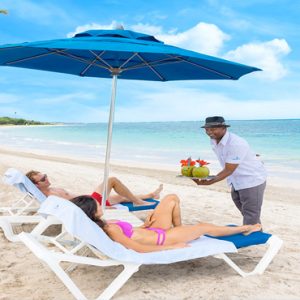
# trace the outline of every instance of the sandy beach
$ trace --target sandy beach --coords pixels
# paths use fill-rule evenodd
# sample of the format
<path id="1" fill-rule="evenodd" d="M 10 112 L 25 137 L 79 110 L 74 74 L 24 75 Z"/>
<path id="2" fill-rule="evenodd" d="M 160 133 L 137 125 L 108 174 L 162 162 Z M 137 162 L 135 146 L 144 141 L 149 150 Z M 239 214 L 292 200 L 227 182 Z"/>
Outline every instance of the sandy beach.
<path id="1" fill-rule="evenodd" d="M 242 278 L 222 261 L 212 257 L 167 265 L 157 265 L 143 266 L 112 299 L 228 299 L 232 300 L 243 299 L 300 299 L 300 253 L 299 249 L 300 207 L 299 195 L 300 188 L 296 181 L 287 180 L 283 181 L 278 178 L 271 178 L 268 183 L 263 207 L 262 218 L 264 230 L 277 235 L 283 239 L 284 244 L 279 253 L 263 275 L 254 277 Z M 176 178 L 177 173 L 173 171 L 144 168 L 138 168 L 112 165 L 110 174 L 119 178 L 135 193 L 151 192 L 161 183 L 165 184 L 162 196 L 171 193 L 177 193 L 181 199 L 182 215 L 184 223 L 194 223 L 198 221 L 209 222 L 222 225 L 230 223 L 241 223 L 242 218 L 231 200 L 229 189 L 224 182 L 208 187 L 199 187 L 189 180 Z M 73 299 L 73 297 L 57 277 L 47 268 L 22 244 L 8 242 L 0 229 L 0 299 Z M 47 173 L 53 185 L 63 187 L 75 193 L 82 194 L 90 193 L 102 179 L 103 169 L 102 164 L 85 161 L 10 151 L 0 149 L 0 172 L 1 176 L 11 166 L 23 172 L 34 169 Z M 90 299 L 98 295 L 98 291 L 105 287 L 115 275 L 118 268 L 79 267 L 71 275 Z M 245 269 L 250 270 L 265 251 L 264 247 L 242 249 L 239 254 L 230 255 Z M 1 206 L 7 205 L 20 194 L 15 188 L 5 185 L 1 182 Z M 137 214 L 141 219 L 146 216 L 145 211 Z"/>

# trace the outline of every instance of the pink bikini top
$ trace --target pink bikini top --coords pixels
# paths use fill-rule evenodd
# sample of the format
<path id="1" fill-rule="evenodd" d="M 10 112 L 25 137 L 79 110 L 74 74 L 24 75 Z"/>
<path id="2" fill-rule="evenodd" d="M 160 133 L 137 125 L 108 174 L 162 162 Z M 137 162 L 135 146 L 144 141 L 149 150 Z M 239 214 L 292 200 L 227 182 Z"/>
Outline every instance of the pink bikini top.
<path id="1" fill-rule="evenodd" d="M 125 236 L 126 236 L 130 239 L 133 234 L 133 227 L 130 223 L 123 221 L 118 220 L 111 223 L 114 224 L 115 224 L 119 226 L 122 230 Z"/>

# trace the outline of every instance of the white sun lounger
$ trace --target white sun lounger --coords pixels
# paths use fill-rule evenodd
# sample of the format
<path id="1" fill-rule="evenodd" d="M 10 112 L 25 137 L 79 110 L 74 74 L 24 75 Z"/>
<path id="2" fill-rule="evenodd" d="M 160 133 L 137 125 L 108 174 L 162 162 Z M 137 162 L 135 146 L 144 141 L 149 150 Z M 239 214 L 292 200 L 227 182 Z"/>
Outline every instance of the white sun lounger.
<path id="1" fill-rule="evenodd" d="M 11 206 L 7 207 L 0 207 L 0 227 L 3 231 L 6 238 L 10 241 L 14 242 L 19 241 L 18 235 L 14 233 L 14 228 L 22 224 L 38 224 L 35 228 L 33 232 L 37 234 L 41 234 L 46 228 L 52 224 L 57 224 L 57 219 L 52 218 L 48 218 L 47 220 L 40 215 L 30 215 L 28 214 L 36 213 L 39 208 L 41 203 L 46 199 L 46 196 L 21 172 L 15 169 L 11 168 L 5 172 L 3 178 L 3 182 L 9 185 L 16 187 L 23 195 L 18 199 L 13 202 Z"/>
<path id="2" fill-rule="evenodd" d="M 120 244 L 113 241 L 103 232 L 101 228 L 89 219 L 82 210 L 69 201 L 63 201 L 59 198 L 51 195 L 41 206 L 39 212 L 46 215 L 54 216 L 62 222 L 65 228 L 70 235 L 77 238 L 80 242 L 72 250 L 59 246 L 62 253 L 50 251 L 45 247 L 38 237 L 25 233 L 19 234 L 20 239 L 36 256 L 47 264 L 51 269 L 61 280 L 73 295 L 77 299 L 87 299 L 82 292 L 70 277 L 68 273 L 69 269 L 65 270 L 59 264 L 65 262 L 103 267 L 121 265 L 125 268 L 100 295 L 95 299 L 110 299 L 126 282 L 139 268 L 143 264 L 168 264 L 212 255 L 221 258 L 242 276 L 258 274 L 262 274 L 265 269 L 279 250 L 281 244 L 281 240 L 272 235 L 273 242 L 269 243 L 270 250 L 259 263 L 259 267 L 250 273 L 240 272 L 239 267 L 224 253 L 230 253 L 237 252 L 237 249 L 232 242 L 220 240 L 208 237 L 202 237 L 190 243 L 191 247 L 148 253 L 140 253 L 127 249 Z M 98 258 L 80 256 L 76 252 L 86 245 L 97 254 Z M 71 268 L 74 269 L 72 264 Z"/>
<path id="3" fill-rule="evenodd" d="M 5 173 L 3 177 L 3 183 L 16 187 L 23 195 L 20 198 L 13 202 L 11 206 L 7 207 L 0 207 L 0 227 L 3 231 L 6 238 L 10 241 L 15 242 L 19 241 L 18 235 L 14 233 L 14 228 L 22 224 L 37 224 L 32 233 L 40 234 L 48 227 L 53 224 L 58 224 L 58 221 L 53 219 L 46 219 L 39 215 L 27 215 L 37 212 L 42 202 L 45 201 L 46 197 L 31 181 L 28 177 L 18 170 L 10 167 Z M 120 209 L 128 210 L 127 207 L 119 204 L 114 206 L 115 208 Z"/>
<path id="4" fill-rule="evenodd" d="M 23 193 L 22 197 L 13 202 L 10 207 L 0 207 L 0 212 L 7 215 L 15 216 L 27 214 L 28 212 L 37 211 L 40 205 L 46 198 L 46 197 L 23 173 L 15 169 L 11 168 L 5 172 L 3 178 L 3 182 L 9 185 L 16 187 L 19 191 Z"/>

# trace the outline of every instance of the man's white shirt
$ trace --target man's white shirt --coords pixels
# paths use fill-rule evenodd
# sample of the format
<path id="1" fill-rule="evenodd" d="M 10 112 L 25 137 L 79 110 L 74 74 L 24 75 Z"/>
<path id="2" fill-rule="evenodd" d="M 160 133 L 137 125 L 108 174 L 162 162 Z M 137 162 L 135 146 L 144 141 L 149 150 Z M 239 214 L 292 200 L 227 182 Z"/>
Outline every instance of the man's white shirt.
<path id="1" fill-rule="evenodd" d="M 226 133 L 217 145 L 216 140 L 211 139 L 211 143 L 213 151 L 215 152 L 222 167 L 224 168 L 226 163 L 234 164 L 238 164 L 238 166 L 233 173 L 227 177 L 228 186 L 232 184 L 235 190 L 239 190 L 256 186 L 260 185 L 266 181 L 267 174 L 265 168 L 263 164 L 251 150 L 246 140 L 230 132 L 226 131 Z"/>

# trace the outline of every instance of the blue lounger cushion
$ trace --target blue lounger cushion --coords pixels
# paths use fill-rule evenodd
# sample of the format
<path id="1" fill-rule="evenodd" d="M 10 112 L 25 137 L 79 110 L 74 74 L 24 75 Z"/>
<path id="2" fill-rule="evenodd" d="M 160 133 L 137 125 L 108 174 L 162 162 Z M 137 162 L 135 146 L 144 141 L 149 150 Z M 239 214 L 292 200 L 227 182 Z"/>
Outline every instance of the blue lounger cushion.
<path id="1" fill-rule="evenodd" d="M 236 248 L 240 248 L 249 246 L 254 245 L 265 244 L 272 235 L 264 232 L 253 232 L 253 233 L 247 236 L 246 236 L 242 234 L 237 234 L 229 236 L 217 237 L 217 239 L 228 241 L 232 242 L 236 247 Z"/>
<path id="2" fill-rule="evenodd" d="M 259 232 L 254 232 L 248 235 L 245 235 L 241 233 L 232 235 L 219 237 L 215 237 L 207 235 L 209 237 L 232 242 L 236 247 L 236 248 L 240 248 L 254 245 L 265 244 L 272 235 L 261 231 L 257 231 Z M 229 226 L 237 226 L 235 225 L 226 225 Z"/>
<path id="3" fill-rule="evenodd" d="M 125 206 L 130 210 L 128 211 L 137 211 L 150 209 L 154 209 L 159 203 L 159 201 L 151 198 L 147 199 L 143 199 L 143 200 L 148 202 L 152 202 L 154 204 L 148 205 L 146 205 L 136 206 L 132 204 L 134 203 L 130 202 L 125 202 L 119 203 Z"/>

